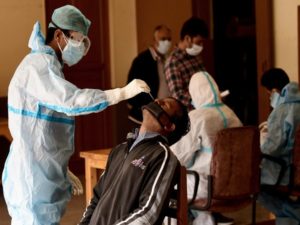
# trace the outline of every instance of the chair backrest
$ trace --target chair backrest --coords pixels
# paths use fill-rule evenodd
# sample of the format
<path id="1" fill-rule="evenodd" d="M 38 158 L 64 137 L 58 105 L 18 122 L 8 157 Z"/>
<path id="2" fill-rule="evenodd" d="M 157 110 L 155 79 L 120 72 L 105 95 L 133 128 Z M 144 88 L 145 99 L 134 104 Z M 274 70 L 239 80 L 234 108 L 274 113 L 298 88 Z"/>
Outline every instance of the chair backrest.
<path id="1" fill-rule="evenodd" d="M 174 218 L 177 219 L 177 225 L 187 225 L 188 223 L 188 210 L 187 193 L 187 189 L 186 178 L 187 174 L 186 169 L 184 166 L 179 165 L 176 169 L 175 178 L 175 184 L 171 189 L 170 195 L 171 199 L 171 201 L 168 207 L 165 211 L 165 216 L 170 218 Z M 170 224 L 170 220 L 169 223 L 167 224 Z"/>
<path id="2" fill-rule="evenodd" d="M 208 176 L 208 194 L 207 199 L 200 199 L 193 201 L 190 207 L 197 210 L 213 211 L 218 212 L 229 212 L 236 211 L 245 207 L 252 203 L 252 225 L 256 224 L 255 220 L 256 216 L 256 197 L 260 188 L 260 168 L 259 168 L 261 156 L 259 145 L 259 131 L 257 127 L 249 126 L 243 126 L 245 127 L 229 128 L 219 131 L 215 141 L 211 167 L 211 175 Z"/>
<path id="3" fill-rule="evenodd" d="M 293 154 L 293 158 L 292 179 L 292 183 L 293 187 L 298 189 L 299 191 L 300 189 L 300 124 L 297 128 L 295 136 L 295 141 Z"/>
<path id="4" fill-rule="evenodd" d="M 243 126 L 245 127 L 229 128 L 221 130 L 217 135 L 215 142 L 211 167 L 212 183 L 212 198 L 218 200 L 237 199 L 247 197 L 250 195 L 257 194 L 259 190 L 260 169 L 259 168 L 261 152 L 259 146 L 259 132 L 257 127 L 251 126 Z"/>

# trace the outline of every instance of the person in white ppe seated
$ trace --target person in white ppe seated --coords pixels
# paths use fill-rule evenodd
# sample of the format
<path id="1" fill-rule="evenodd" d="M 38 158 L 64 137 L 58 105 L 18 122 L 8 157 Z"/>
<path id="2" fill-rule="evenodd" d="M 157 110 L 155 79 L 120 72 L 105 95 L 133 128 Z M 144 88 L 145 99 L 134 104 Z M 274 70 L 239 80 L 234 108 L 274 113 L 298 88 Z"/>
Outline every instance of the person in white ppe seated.
<path id="1" fill-rule="evenodd" d="M 150 92 L 149 88 L 146 83 L 140 80 L 134 80 L 125 87 L 105 91 L 94 89 L 81 89 L 64 79 L 63 68 L 65 64 L 71 66 L 79 62 L 88 51 L 90 42 L 87 36 L 91 22 L 76 8 L 70 5 L 66 5 L 55 10 L 52 16 L 52 21 L 49 25 L 47 40 L 45 41 L 38 22 L 34 26 L 29 42 L 31 52 L 22 60 L 10 82 L 8 93 L 9 127 L 13 139 L 2 176 L 4 196 L 13 225 L 58 225 L 71 196 L 72 187 L 70 179 L 74 180 L 73 184 L 74 191 L 78 193 L 82 192 L 81 182 L 75 176 L 67 172 L 68 162 L 74 151 L 74 116 L 100 112 L 109 106 L 134 96 L 142 92 Z"/>
<path id="2" fill-rule="evenodd" d="M 239 119 L 233 111 L 221 101 L 220 93 L 217 85 L 213 78 L 206 72 L 199 72 L 192 75 L 189 85 L 189 92 L 191 96 L 192 102 L 195 109 L 189 112 L 189 115 L 191 123 L 191 130 L 179 141 L 170 147 L 171 149 L 180 161 L 187 169 L 196 171 L 199 175 L 200 179 L 198 190 L 196 198 L 207 198 L 207 175 L 209 175 L 214 143 L 217 132 L 225 128 L 243 126 Z M 202 225 L 227 224 L 232 224 L 233 220 L 220 214 L 211 214 L 210 212 L 200 211 L 191 211 L 191 216 L 192 224 Z M 187 175 L 187 185 L 188 199 L 192 198 L 194 191 L 194 178 Z"/>

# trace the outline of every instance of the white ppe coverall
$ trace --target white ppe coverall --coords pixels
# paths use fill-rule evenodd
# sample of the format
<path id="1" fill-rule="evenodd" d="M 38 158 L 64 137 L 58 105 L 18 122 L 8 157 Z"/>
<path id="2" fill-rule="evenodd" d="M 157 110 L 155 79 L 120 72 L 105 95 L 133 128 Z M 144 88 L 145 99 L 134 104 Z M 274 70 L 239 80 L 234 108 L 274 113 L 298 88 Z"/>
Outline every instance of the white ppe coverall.
<path id="1" fill-rule="evenodd" d="M 232 110 L 224 104 L 222 103 L 219 90 L 217 85 L 213 78 L 206 72 L 199 72 L 192 75 L 189 85 L 189 90 L 195 109 L 189 112 L 191 127 L 190 131 L 176 143 L 170 147 L 171 149 L 177 157 L 182 165 L 186 166 L 190 170 L 194 170 L 199 174 L 200 180 L 196 199 L 199 198 L 207 198 L 207 177 L 210 173 L 210 166 L 212 157 L 213 147 L 216 135 L 219 131 L 225 128 L 242 126 L 241 122 Z M 198 225 L 202 224 L 207 225 L 214 224 L 211 214 L 207 212 L 202 212 L 196 211 L 196 217 L 193 223 Z M 188 198 L 191 199 L 194 191 L 194 177 L 187 176 L 187 186 Z"/>
<path id="2" fill-rule="evenodd" d="M 4 196 L 13 225 L 58 225 L 66 206 L 71 197 L 71 186 L 67 174 L 67 168 L 70 157 L 74 150 L 74 128 L 75 122 L 73 116 L 102 111 L 108 106 L 117 102 L 115 97 L 108 96 L 108 92 L 113 95 L 115 89 L 104 91 L 93 89 L 81 89 L 64 79 L 62 67 L 53 49 L 45 44 L 45 40 L 40 31 L 40 25 L 36 22 L 29 41 L 29 47 L 33 50 L 23 60 L 18 67 L 10 83 L 8 93 L 9 127 L 13 140 L 2 176 Z"/>

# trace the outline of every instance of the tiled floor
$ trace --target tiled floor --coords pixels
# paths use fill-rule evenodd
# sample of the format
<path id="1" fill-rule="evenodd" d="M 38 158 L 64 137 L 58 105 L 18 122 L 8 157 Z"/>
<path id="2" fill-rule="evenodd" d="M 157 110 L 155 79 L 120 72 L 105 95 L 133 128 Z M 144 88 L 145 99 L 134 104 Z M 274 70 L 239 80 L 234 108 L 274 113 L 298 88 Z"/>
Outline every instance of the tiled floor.
<path id="1" fill-rule="evenodd" d="M 68 205 L 66 212 L 61 222 L 61 225 L 75 225 L 79 222 L 82 215 L 85 209 L 85 199 L 84 195 L 80 195 L 82 196 L 74 196 Z M 238 212 L 227 214 L 226 215 L 231 217 L 235 219 L 235 224 L 238 225 L 243 225 L 250 224 L 251 218 L 251 207 L 248 207 Z M 0 198 L 0 225 L 8 225 L 10 224 L 10 220 L 3 197 L 2 191 L 1 189 Z M 265 221 L 268 217 L 268 212 L 261 207 L 257 204 L 257 222 Z"/>

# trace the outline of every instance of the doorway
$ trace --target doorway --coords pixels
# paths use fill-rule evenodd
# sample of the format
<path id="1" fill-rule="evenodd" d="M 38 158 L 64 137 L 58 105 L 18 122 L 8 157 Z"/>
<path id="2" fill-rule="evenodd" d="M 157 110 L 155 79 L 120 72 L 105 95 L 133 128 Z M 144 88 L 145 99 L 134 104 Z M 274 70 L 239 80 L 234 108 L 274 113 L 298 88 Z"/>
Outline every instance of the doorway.
<path id="1" fill-rule="evenodd" d="M 256 45 L 255 22 L 255 5 L 253 0 L 247 0 L 241 1 L 237 0 L 225 1 L 214 0 L 213 3 L 213 9 L 214 27 L 213 31 L 214 35 L 214 52 L 215 76 L 216 80 L 219 85 L 221 90 L 229 90 L 230 94 L 225 100 L 225 102 L 229 107 L 233 109 L 244 125 L 256 125 L 258 121 L 257 94 L 257 81 L 256 58 Z"/>
<path id="2" fill-rule="evenodd" d="M 258 125 L 258 119 L 257 73 L 256 58 L 256 46 L 255 13 L 255 1 L 251 0 L 246 0 L 242 1 L 236 0 L 224 1 L 216 0 L 212 1 L 202 0 L 201 1 L 193 0 L 193 15 L 204 19 L 209 26 L 210 32 L 210 42 L 213 47 L 208 46 L 208 51 L 213 51 L 208 55 L 212 55 L 206 59 L 204 54 L 204 63 L 209 65 L 207 68 L 217 82 L 221 91 L 226 90 L 230 90 L 230 95 L 223 100 L 237 115 L 244 125 Z M 209 69 L 212 65 L 214 69 Z"/>

